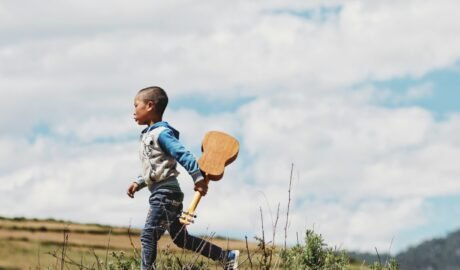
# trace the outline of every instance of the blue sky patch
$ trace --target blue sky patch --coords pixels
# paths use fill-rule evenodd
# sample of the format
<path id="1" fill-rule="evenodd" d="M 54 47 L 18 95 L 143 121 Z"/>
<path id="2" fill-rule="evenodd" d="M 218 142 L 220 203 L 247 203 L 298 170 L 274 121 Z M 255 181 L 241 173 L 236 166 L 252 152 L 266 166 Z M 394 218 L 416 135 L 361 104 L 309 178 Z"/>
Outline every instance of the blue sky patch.
<path id="1" fill-rule="evenodd" d="M 301 19 L 310 20 L 315 20 L 323 22 L 327 20 L 331 17 L 339 15 L 342 10 L 342 6 L 321 6 L 321 7 L 314 9 L 295 10 L 293 9 L 280 9 L 272 11 L 271 13 L 277 15 L 283 15 L 285 14 L 290 15 L 301 18 Z"/>
<path id="2" fill-rule="evenodd" d="M 137 140 L 139 135 L 135 133 L 121 134 L 117 134 L 115 137 L 111 134 L 108 135 L 95 137 L 88 141 L 83 142 L 76 135 L 72 133 L 64 134 L 59 134 L 53 131 L 53 127 L 49 124 L 45 122 L 39 122 L 31 128 L 31 132 L 28 132 L 26 136 L 27 140 L 30 144 L 34 144 L 40 138 L 51 138 L 57 142 L 71 143 L 76 144 L 84 145 L 99 144 L 112 144 L 133 141 Z"/>
<path id="3" fill-rule="evenodd" d="M 38 139 L 36 138 L 50 136 L 52 133 L 50 126 L 46 123 L 44 122 L 40 122 L 38 123 L 32 127 L 32 131 L 31 132 L 27 134 L 27 139 L 30 144 L 33 144 Z"/>
<path id="4" fill-rule="evenodd" d="M 382 91 L 388 91 L 393 95 L 401 98 L 391 98 L 379 101 L 382 105 L 393 108 L 412 106 L 418 106 L 426 109 L 432 112 L 437 120 L 442 119 L 451 113 L 456 113 L 460 112 L 460 69 L 445 69 L 431 72 L 420 78 L 405 77 L 382 81 L 371 82 L 371 85 Z M 425 95 L 421 95 L 417 97 L 411 94 L 415 93 L 417 87 L 421 87 L 430 88 Z"/>
<path id="5" fill-rule="evenodd" d="M 399 235 L 395 237 L 395 242 L 400 244 L 396 244 L 396 249 L 400 249 L 402 244 L 405 248 L 408 242 L 413 246 L 420 244 L 421 242 L 435 238 L 442 238 L 447 236 L 447 234 L 456 231 L 460 226 L 460 221 L 454 217 L 458 217 L 460 214 L 460 196 L 445 196 L 441 197 L 433 197 L 424 202 L 424 211 L 426 215 L 427 222 L 425 224 L 402 231 Z"/>
<path id="6" fill-rule="evenodd" d="M 193 95 L 179 96 L 174 98 L 168 106 L 175 110 L 182 109 L 190 109 L 195 111 L 203 115 L 206 115 L 218 113 L 234 112 L 240 107 L 256 99 L 253 97 L 242 97 L 226 98 L 212 97 L 205 95 L 201 95 Z"/>

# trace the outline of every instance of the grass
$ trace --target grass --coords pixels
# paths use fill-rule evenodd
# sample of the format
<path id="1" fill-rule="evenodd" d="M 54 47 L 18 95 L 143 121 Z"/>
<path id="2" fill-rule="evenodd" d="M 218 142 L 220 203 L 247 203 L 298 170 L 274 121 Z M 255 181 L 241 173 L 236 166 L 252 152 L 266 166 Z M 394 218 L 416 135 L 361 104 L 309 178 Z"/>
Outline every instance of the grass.
<path id="1" fill-rule="evenodd" d="M 58 269 L 60 262 L 53 254 L 60 256 L 65 242 L 65 253 L 69 260 L 91 267 L 97 265 L 96 257 L 103 260 L 117 262 L 116 255 L 123 254 L 124 258 L 136 257 L 136 250 L 140 252 L 140 242 L 139 238 L 140 230 L 136 229 L 121 228 L 92 224 L 80 224 L 61 221 L 16 219 L 0 218 L 0 269 Z M 187 261 L 194 257 L 194 253 L 186 252 L 174 245 L 169 236 L 164 235 L 159 242 L 159 259 L 174 257 Z M 211 241 L 220 246 L 236 249 L 245 249 L 247 244 L 243 241 L 229 240 L 217 237 Z M 256 243 L 249 243 L 249 247 L 252 251 L 257 248 Z"/>
<path id="2" fill-rule="evenodd" d="M 55 221 L 39 220 L 17 220 L 2 218 L 0 222 L 0 270 L 45 269 L 61 269 L 62 260 L 62 252 L 65 244 L 66 263 L 64 269 L 86 269 L 77 265 L 72 265 L 70 261 L 90 269 L 110 269 L 106 267 L 111 263 L 113 268 L 127 262 L 132 258 L 138 258 L 135 250 L 140 251 L 139 230 L 130 230 L 131 240 L 128 234 L 128 228 L 113 228 L 106 226 L 89 225 Z M 175 261 L 178 268 L 179 262 L 184 266 L 191 262 L 202 267 L 202 269 L 221 269 L 220 265 L 189 252 L 185 252 L 174 245 L 169 236 L 165 236 L 160 239 L 159 246 L 158 263 L 164 265 L 172 265 Z M 255 242 L 251 239 L 244 241 L 215 238 L 213 242 L 218 245 L 242 251 L 240 260 L 242 264 L 240 269 L 264 269 L 264 260 L 270 244 L 265 243 L 265 252 L 261 246 L 261 242 Z M 271 251 L 271 269 L 281 268 L 281 247 L 273 247 Z M 353 264 L 347 269 L 354 270 L 369 270 L 369 267 L 358 264 Z M 107 233 L 88 233 L 97 228 Z M 118 234 L 110 234 L 111 230 L 120 232 Z"/>
<path id="3" fill-rule="evenodd" d="M 140 242 L 139 237 L 140 230 L 133 230 L 126 228 L 112 228 L 108 226 L 90 225 L 44 220 L 16 220 L 2 218 L 0 222 L 0 270 L 45 269 L 98 269 L 139 269 L 135 261 L 139 261 Z M 333 256 L 342 252 L 330 248 L 323 242 L 320 235 L 310 232 L 310 239 L 313 235 L 316 242 L 315 246 L 308 247 L 308 241 L 296 247 L 289 247 L 285 250 L 290 252 L 291 260 L 297 258 L 297 262 L 288 266 L 283 247 L 271 245 L 271 241 L 266 240 L 262 229 L 262 235 L 256 238 L 255 242 L 250 239 L 244 241 L 219 238 L 210 239 L 217 245 L 234 249 L 238 249 L 242 252 L 240 257 L 241 269 L 316 269 L 305 267 L 299 258 L 305 255 L 307 250 L 315 250 L 314 257 L 319 259 Z M 208 260 L 203 257 L 176 247 L 172 242 L 169 236 L 163 236 L 159 242 L 158 264 L 164 266 L 159 269 L 186 269 L 185 266 L 192 264 L 199 267 L 193 269 L 222 269 L 220 265 Z M 392 270 L 397 268 L 386 268 L 380 265 L 372 266 L 365 265 L 361 262 L 350 262 L 346 260 L 336 268 L 316 268 L 323 269 L 340 270 L 344 269 L 353 270 L 376 270 L 385 269 Z M 96 228 L 106 233 L 91 233 Z M 62 261 L 62 254 L 65 254 L 65 262 Z M 112 234 L 111 231 L 117 231 L 119 234 Z"/>

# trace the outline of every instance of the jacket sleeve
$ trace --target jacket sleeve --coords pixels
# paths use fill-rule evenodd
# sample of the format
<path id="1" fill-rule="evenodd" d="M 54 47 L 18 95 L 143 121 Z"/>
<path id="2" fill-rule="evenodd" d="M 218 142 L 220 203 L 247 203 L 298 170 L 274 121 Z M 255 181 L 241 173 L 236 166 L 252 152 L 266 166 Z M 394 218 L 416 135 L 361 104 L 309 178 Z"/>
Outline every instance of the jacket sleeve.
<path id="1" fill-rule="evenodd" d="M 204 179 L 195 157 L 192 153 L 185 148 L 174 135 L 173 131 L 170 129 L 166 129 L 159 134 L 158 141 L 159 145 L 165 154 L 172 157 L 182 166 L 183 166 L 190 175 L 195 183 L 200 181 Z"/>
<path id="2" fill-rule="evenodd" d="M 146 184 L 144 179 L 143 179 L 142 175 L 139 175 L 136 180 L 137 181 L 133 181 L 139 185 L 138 188 L 138 190 L 140 190 L 148 185 Z"/>

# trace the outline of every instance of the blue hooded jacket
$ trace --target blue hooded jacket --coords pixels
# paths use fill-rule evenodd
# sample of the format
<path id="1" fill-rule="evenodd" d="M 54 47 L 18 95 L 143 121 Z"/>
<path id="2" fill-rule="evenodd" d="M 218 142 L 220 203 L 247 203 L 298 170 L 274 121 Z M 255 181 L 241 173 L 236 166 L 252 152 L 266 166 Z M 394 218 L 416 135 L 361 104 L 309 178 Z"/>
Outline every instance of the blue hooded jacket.
<path id="1" fill-rule="evenodd" d="M 204 179 L 199 167 L 196 159 L 193 154 L 184 147 L 179 141 L 179 132 L 174 128 L 164 121 L 160 121 L 146 128 L 141 132 L 141 136 L 146 133 L 156 128 L 161 127 L 166 128 L 158 135 L 158 143 L 161 149 L 166 155 L 171 157 L 175 159 L 190 175 L 195 183 Z M 139 177 L 137 183 L 144 187 L 145 183 L 141 176 Z"/>

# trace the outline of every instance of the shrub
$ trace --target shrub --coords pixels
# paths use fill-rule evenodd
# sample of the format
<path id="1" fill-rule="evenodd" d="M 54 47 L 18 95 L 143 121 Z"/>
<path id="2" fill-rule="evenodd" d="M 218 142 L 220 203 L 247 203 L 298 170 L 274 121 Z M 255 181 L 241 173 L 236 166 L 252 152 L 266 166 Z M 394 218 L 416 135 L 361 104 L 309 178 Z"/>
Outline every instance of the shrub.
<path id="1" fill-rule="evenodd" d="M 112 252 L 112 257 L 117 261 L 109 263 L 108 268 L 111 270 L 124 270 L 139 269 L 140 267 L 140 261 L 134 257 L 132 256 L 126 256 L 126 254 L 122 251 L 118 251 L 120 252 Z"/>
<path id="2" fill-rule="evenodd" d="M 317 270 L 337 270 L 348 269 L 349 263 L 349 259 L 345 252 L 328 247 L 325 243 L 321 235 L 317 234 L 312 230 L 307 230 L 305 237 L 305 245 L 298 244 L 291 248 L 281 251 L 281 257 L 284 269 L 294 269 Z"/>
<path id="3" fill-rule="evenodd" d="M 394 258 L 391 259 L 383 265 L 379 262 L 375 262 L 370 268 L 372 269 L 370 270 L 398 270 L 400 269 L 398 264 Z"/>

